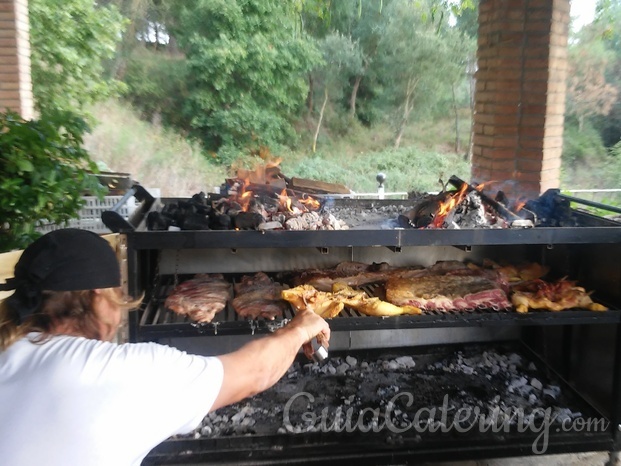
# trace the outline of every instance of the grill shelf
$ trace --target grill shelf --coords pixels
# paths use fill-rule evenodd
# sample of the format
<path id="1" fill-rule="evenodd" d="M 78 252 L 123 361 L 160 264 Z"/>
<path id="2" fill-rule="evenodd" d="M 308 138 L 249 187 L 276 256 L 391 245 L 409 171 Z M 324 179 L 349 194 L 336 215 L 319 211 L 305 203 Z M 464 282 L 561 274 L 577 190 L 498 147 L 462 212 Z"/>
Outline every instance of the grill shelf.
<path id="1" fill-rule="evenodd" d="M 531 310 L 527 313 L 518 313 L 513 309 L 494 310 L 489 308 L 475 309 L 467 311 L 426 311 L 421 315 L 406 315 L 390 317 L 378 317 L 368 316 L 347 307 L 337 316 L 329 320 L 331 331 L 343 331 L 389 329 L 405 329 L 435 327 L 502 326 L 509 324 L 518 325 L 560 325 L 621 323 L 621 311 L 608 306 L 610 310 L 602 312 L 596 312 L 583 309 L 571 309 L 558 312 Z M 164 301 L 174 286 L 174 276 L 161 276 L 153 297 L 146 304 L 138 319 L 137 340 L 148 341 L 170 337 L 248 335 L 271 333 L 294 317 L 294 311 L 290 308 L 286 310 L 283 317 L 271 321 L 263 318 L 255 319 L 240 318 L 229 303 L 224 310 L 217 314 L 211 323 L 195 323 L 186 316 L 179 315 L 164 307 Z M 375 296 L 376 287 L 372 286 L 361 287 L 371 296 Z"/>

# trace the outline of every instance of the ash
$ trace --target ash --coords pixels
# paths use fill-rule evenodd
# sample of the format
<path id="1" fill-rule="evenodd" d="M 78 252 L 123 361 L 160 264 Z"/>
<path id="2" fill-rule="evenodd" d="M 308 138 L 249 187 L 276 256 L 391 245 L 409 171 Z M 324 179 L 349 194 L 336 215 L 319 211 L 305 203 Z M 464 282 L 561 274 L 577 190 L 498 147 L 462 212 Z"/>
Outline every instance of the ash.
<path id="1" fill-rule="evenodd" d="M 447 215 L 443 227 L 449 229 L 474 228 L 500 228 L 504 226 L 497 223 L 495 218 L 491 217 L 486 210 L 482 200 L 477 192 L 470 192 L 460 204 Z"/>
<path id="2" fill-rule="evenodd" d="M 336 217 L 348 225 L 350 229 L 392 229 L 401 228 L 397 220 L 398 216 L 411 209 L 411 206 L 403 205 L 385 205 L 357 207 L 351 206 L 335 206 L 328 203 L 325 208 Z"/>
<path id="3" fill-rule="evenodd" d="M 264 393 L 208 414 L 198 429 L 192 434 L 193 438 L 280 434 L 285 435 L 320 431 L 319 424 L 309 424 L 309 411 L 333 427 L 341 420 L 343 413 L 348 412 L 356 419 L 364 423 L 367 432 L 386 420 L 385 415 L 390 416 L 390 422 L 397 427 L 412 426 L 413 421 L 424 424 L 442 422 L 439 409 L 444 405 L 449 417 L 462 410 L 487 414 L 497 410 L 504 412 L 519 409 L 528 417 L 538 416 L 537 411 L 549 409 L 555 422 L 581 417 L 583 413 L 554 380 L 548 379 L 543 371 L 523 356 L 509 349 L 473 346 L 457 351 L 443 349 L 423 354 L 399 354 L 335 357 L 321 363 L 296 362 L 276 385 Z M 380 419 L 367 416 L 373 409 L 380 413 Z M 400 393 L 412 396 L 395 396 Z M 514 427 L 515 420 L 508 419 Z M 421 417 L 421 411 L 428 414 Z"/>

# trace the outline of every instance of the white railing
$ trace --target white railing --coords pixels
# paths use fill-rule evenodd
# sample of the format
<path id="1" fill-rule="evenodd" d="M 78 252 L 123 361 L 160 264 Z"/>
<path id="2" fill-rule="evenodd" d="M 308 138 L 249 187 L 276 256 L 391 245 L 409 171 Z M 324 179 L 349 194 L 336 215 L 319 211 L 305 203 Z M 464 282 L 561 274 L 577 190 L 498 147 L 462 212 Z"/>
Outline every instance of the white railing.
<path id="1" fill-rule="evenodd" d="M 336 198 L 343 199 L 341 198 L 362 199 L 407 199 L 409 193 L 405 192 L 380 192 L 358 193 L 353 191 L 349 194 L 336 194 L 324 195 L 332 198 Z"/>
<path id="2" fill-rule="evenodd" d="M 582 199 L 594 201 L 600 200 L 608 195 L 619 200 L 621 203 L 621 189 L 611 188 L 609 189 L 562 189 L 562 192 L 570 194 Z M 348 198 L 355 199 L 407 199 L 409 192 L 384 192 L 381 188 L 376 192 L 355 192 L 353 191 L 348 194 L 330 194 L 329 197 L 333 198 L 344 199 Z M 427 194 L 436 194 L 436 192 Z"/>
<path id="3" fill-rule="evenodd" d="M 612 188 L 610 189 L 562 189 L 562 192 L 570 194 L 575 197 L 594 202 L 598 202 L 602 204 L 613 205 L 611 204 L 617 205 L 621 204 L 621 189 Z"/>

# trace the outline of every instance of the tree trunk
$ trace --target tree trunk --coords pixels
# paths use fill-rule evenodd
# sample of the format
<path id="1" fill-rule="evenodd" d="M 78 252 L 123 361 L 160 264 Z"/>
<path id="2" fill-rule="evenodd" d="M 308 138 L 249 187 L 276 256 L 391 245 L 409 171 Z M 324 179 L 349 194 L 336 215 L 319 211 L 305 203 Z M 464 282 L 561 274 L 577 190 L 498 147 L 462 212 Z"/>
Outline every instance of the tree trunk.
<path id="1" fill-rule="evenodd" d="M 309 89 L 307 97 L 307 103 L 306 101 L 308 114 L 309 117 L 312 113 L 313 107 L 313 79 L 312 74 L 309 73 L 308 79 L 309 81 Z"/>
<path id="2" fill-rule="evenodd" d="M 459 154 L 460 148 L 459 124 L 458 110 L 457 107 L 455 91 L 455 84 L 453 83 L 451 87 L 452 93 L 452 98 L 453 108 L 455 120 L 455 152 Z"/>
<path id="3" fill-rule="evenodd" d="M 160 42 L 159 28 L 159 24 L 155 22 L 154 22 L 155 42 L 155 50 L 159 50 Z"/>
<path id="4" fill-rule="evenodd" d="M 362 76 L 357 76 L 354 83 L 351 94 L 350 99 L 350 118 L 354 120 L 356 113 L 356 104 L 357 94 L 361 80 L 362 80 Z"/>
<path id="5" fill-rule="evenodd" d="M 404 106 L 404 111 L 396 135 L 394 146 L 397 150 L 400 146 L 401 140 L 411 112 L 413 108 L 413 97 L 414 91 L 418 83 L 418 79 L 414 82 L 409 78 L 406 90 L 406 96 Z"/>
<path id="6" fill-rule="evenodd" d="M 328 91 L 327 86 L 324 91 L 324 99 L 320 112 L 319 119 L 317 125 L 312 147 L 312 152 L 315 153 L 316 151 L 316 146 L 319 133 L 322 122 L 323 117 L 325 108 L 328 100 Z"/>

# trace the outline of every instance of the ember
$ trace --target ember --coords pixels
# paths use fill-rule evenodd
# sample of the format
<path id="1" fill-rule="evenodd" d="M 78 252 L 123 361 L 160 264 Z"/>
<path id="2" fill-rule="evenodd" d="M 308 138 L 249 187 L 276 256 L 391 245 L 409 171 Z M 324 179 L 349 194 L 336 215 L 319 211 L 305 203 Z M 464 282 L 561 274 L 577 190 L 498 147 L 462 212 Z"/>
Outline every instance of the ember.
<path id="1" fill-rule="evenodd" d="M 399 217 L 398 222 L 401 227 L 457 229 L 468 228 L 522 228 L 535 226 L 536 215 L 523 207 L 527 204 L 521 200 L 514 205 L 515 212 L 508 207 L 509 202 L 502 191 L 497 192 L 496 199 L 491 198 L 482 191 L 486 186 L 494 183 L 479 184 L 476 188 L 454 176 L 449 179 L 449 183 L 456 187 L 457 191 L 448 191 L 444 190 L 439 194 L 426 196 L 409 211 Z"/>
<path id="2" fill-rule="evenodd" d="M 449 431 L 453 422 L 464 423 L 472 428 L 483 422 L 495 422 L 507 429 L 525 428 L 517 422 L 532 420 L 546 411 L 552 414 L 552 422 L 557 423 L 589 415 L 568 397 L 558 381 L 551 379 L 524 355 L 509 348 L 472 347 L 454 351 L 439 348 L 426 354 L 407 354 L 400 350 L 373 358 L 358 354 L 332 358 L 323 364 L 296 362 L 276 386 L 260 395 L 209 414 L 194 434 L 194 438 L 248 435 L 266 435 L 317 432 L 379 432 L 391 437 L 395 429 L 403 436 Z M 465 418 L 464 412 L 484 419 Z"/>
<path id="3" fill-rule="evenodd" d="M 224 188 L 225 194 L 201 193 L 196 194 L 190 199 L 167 204 L 163 208 L 161 212 L 151 212 L 147 219 L 147 226 L 149 230 L 274 230 L 346 230 L 348 226 L 323 207 L 318 200 L 305 193 L 298 193 L 291 189 L 274 187 L 280 183 L 252 184 L 246 179 L 228 179 Z"/>

